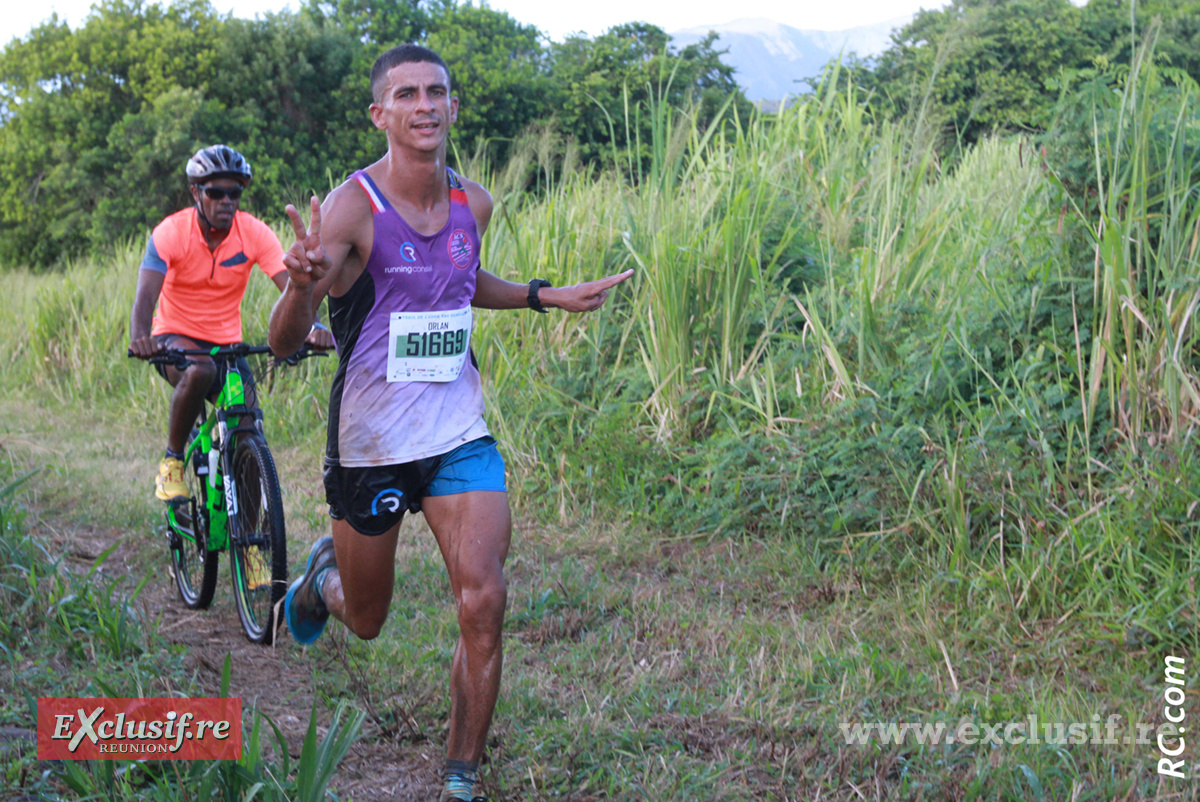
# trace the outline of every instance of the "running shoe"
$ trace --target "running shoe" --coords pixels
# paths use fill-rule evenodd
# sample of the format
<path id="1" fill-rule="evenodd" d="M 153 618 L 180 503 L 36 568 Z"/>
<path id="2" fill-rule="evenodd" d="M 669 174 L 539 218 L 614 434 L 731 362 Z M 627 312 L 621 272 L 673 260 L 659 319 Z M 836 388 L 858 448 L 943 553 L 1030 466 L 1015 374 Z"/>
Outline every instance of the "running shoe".
<path id="1" fill-rule="evenodd" d="M 329 612 L 317 589 L 317 583 L 327 570 L 337 566 L 332 536 L 325 536 L 316 541 L 311 549 L 305 573 L 291 584 L 285 597 L 285 618 L 294 639 L 301 644 L 313 643 L 322 633 L 329 616 Z"/>
<path id="2" fill-rule="evenodd" d="M 155 479 L 156 489 L 156 497 L 160 500 L 167 502 L 186 500 L 189 496 L 188 489 L 184 481 L 184 465 L 181 459 L 171 457 L 164 457 L 159 466 L 159 472 Z"/>

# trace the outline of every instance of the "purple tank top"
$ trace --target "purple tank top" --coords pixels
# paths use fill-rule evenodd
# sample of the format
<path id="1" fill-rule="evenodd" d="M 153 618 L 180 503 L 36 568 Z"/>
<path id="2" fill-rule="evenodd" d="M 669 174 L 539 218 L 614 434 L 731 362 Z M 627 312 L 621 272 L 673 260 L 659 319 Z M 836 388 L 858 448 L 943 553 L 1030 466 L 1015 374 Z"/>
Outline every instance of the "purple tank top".
<path id="1" fill-rule="evenodd" d="M 469 347 L 473 319 L 471 307 L 481 247 L 476 224 L 457 176 L 447 169 L 451 200 L 447 225 L 431 236 L 422 235 L 403 220 L 365 171 L 357 171 L 350 178 L 367 194 L 373 214 L 374 230 L 372 251 L 362 274 L 349 291 L 339 298 L 330 297 L 331 328 L 338 346 L 339 366 L 331 392 L 327 460 L 348 467 L 398 464 L 446 453 L 462 444 L 488 434 L 479 374 Z"/>

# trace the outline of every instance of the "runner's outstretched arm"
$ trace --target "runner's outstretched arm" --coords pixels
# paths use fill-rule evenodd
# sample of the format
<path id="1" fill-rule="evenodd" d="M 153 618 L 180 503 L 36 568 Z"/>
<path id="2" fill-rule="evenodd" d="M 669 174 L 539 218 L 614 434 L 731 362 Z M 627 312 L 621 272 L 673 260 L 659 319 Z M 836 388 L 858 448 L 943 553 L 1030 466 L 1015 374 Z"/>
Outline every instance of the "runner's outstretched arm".
<path id="1" fill-rule="evenodd" d="M 558 288 L 544 287 L 538 291 L 538 299 L 545 308 L 560 308 L 570 312 L 588 312 L 597 310 L 605 303 L 610 289 L 631 277 L 634 271 L 630 270 L 593 281 Z M 481 268 L 477 274 L 476 289 L 472 305 L 479 308 L 496 309 L 527 308 L 529 286 L 504 280 Z"/>

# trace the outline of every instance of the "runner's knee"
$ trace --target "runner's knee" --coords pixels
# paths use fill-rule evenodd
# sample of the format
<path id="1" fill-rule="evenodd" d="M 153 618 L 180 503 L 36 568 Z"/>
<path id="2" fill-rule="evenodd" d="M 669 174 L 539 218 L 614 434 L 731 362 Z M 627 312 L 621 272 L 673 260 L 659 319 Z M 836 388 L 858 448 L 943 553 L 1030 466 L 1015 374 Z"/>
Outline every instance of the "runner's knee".
<path id="1" fill-rule="evenodd" d="M 470 637 L 499 640 L 507 598 L 506 584 L 502 576 L 496 579 L 483 583 L 476 587 L 463 589 L 458 607 L 458 615 L 461 632 Z"/>
<path id="2" fill-rule="evenodd" d="M 357 637 L 363 640 L 371 640 L 378 637 L 388 616 L 391 598 L 390 587 L 371 593 L 347 594 L 343 585 L 342 589 L 345 614 L 344 622 Z M 367 583 L 363 583 L 362 589 L 370 587 Z"/>
<path id="3" fill-rule="evenodd" d="M 347 622 L 352 632 L 361 640 L 372 640 L 378 637 L 387 618 L 387 608 L 381 612 L 371 611 L 355 615 Z"/>

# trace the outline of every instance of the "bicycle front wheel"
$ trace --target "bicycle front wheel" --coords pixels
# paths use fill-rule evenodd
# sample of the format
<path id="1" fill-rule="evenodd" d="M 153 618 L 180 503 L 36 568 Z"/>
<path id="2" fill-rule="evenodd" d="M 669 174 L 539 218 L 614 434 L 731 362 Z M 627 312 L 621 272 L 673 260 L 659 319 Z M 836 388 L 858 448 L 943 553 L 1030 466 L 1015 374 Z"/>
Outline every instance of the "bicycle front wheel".
<path id="1" fill-rule="evenodd" d="M 257 434 L 242 434 L 237 437 L 231 467 L 236 509 L 230 509 L 230 553 L 232 581 L 239 615 L 246 635 L 253 642 L 268 644 L 273 642 L 278 622 L 282 620 L 282 603 L 287 587 L 287 562 L 285 525 L 280 487 L 273 459 L 263 438 Z"/>
<path id="2" fill-rule="evenodd" d="M 187 501 L 175 503 L 167 512 L 172 572 L 181 598 L 188 608 L 205 609 L 210 605 L 214 596 L 218 570 L 218 552 L 207 549 L 209 529 L 206 503 L 207 477 L 198 473 L 200 469 L 207 470 L 207 454 L 196 450 L 184 471 L 185 482 L 188 488 L 189 497 Z M 199 433 L 194 428 L 189 437 L 185 453 L 192 451 L 192 443 Z"/>

